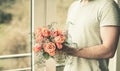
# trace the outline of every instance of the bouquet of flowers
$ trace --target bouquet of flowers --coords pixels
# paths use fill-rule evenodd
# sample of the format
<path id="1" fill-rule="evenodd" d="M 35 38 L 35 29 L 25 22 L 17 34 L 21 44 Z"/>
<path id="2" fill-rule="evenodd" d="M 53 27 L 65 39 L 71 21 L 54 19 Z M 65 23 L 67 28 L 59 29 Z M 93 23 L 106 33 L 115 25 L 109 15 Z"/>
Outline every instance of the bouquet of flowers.
<path id="1" fill-rule="evenodd" d="M 51 26 L 46 26 L 48 27 L 40 27 L 36 29 L 38 30 L 36 30 L 34 35 L 35 37 L 35 47 L 34 45 L 33 50 L 35 53 L 39 58 L 37 62 L 37 63 L 41 63 L 39 64 L 46 62 L 44 61 L 52 57 L 53 58 L 56 56 L 59 51 L 61 51 L 62 47 L 62 45 L 65 41 L 66 38 L 64 34 L 61 30 L 55 29 Z"/>

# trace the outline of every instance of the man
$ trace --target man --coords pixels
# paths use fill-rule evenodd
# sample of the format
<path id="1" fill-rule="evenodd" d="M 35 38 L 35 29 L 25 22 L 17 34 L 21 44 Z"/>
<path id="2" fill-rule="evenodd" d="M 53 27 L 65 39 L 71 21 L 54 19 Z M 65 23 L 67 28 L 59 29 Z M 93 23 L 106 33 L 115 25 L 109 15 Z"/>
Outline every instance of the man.
<path id="1" fill-rule="evenodd" d="M 70 60 L 69 58 L 65 66 L 64 71 L 109 71 L 108 66 L 108 60 L 113 57 L 117 48 L 119 36 L 120 24 L 120 12 L 118 6 L 114 1 L 110 0 L 77 0 L 79 1 L 75 1 L 70 7 L 68 13 L 67 23 L 68 25 L 68 40 L 72 41 L 72 42 L 77 44 L 77 47 L 75 46 L 68 45 L 64 45 L 63 50 L 65 52 L 69 55 L 70 55 Z"/>

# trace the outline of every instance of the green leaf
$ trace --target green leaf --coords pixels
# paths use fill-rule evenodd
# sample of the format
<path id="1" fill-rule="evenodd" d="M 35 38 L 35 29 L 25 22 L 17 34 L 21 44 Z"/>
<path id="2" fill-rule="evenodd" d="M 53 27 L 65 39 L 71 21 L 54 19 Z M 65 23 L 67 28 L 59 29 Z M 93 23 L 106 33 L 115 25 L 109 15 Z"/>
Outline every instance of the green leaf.
<path id="1" fill-rule="evenodd" d="M 51 57 L 50 56 L 48 53 L 43 53 L 44 58 L 47 60 Z"/>

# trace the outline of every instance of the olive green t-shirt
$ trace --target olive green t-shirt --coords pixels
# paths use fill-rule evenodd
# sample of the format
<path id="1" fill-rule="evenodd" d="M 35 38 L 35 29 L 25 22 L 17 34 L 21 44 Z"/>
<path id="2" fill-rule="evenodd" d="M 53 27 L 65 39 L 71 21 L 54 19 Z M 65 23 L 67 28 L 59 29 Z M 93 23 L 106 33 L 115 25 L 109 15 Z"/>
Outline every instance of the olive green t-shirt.
<path id="1" fill-rule="evenodd" d="M 106 26 L 120 26 L 120 12 L 118 8 L 118 5 L 112 0 L 92 0 L 87 3 L 88 4 L 82 5 L 80 1 L 81 0 L 76 0 L 78 1 L 73 2 L 68 11 L 67 26 L 68 24 L 68 40 L 72 41 L 72 42 L 77 44 L 78 47 L 76 48 L 83 48 L 97 45 L 102 44 L 102 40 L 100 34 L 100 28 Z M 65 66 L 64 71 L 109 71 L 108 68 L 108 59 L 87 59 L 83 58 L 75 57 L 70 56 Z"/>

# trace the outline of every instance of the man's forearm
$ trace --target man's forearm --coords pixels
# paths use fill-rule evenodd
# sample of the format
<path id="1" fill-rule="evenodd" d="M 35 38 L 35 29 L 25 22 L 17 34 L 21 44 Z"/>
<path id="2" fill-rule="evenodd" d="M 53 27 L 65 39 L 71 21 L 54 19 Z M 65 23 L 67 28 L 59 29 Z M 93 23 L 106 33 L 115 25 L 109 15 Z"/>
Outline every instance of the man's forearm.
<path id="1" fill-rule="evenodd" d="M 78 49 L 66 47 L 66 51 L 65 52 L 70 55 L 79 57 L 84 58 L 88 58 L 92 59 L 92 58 L 96 59 L 109 58 L 113 57 L 114 55 L 114 51 L 116 51 L 111 49 L 107 47 L 105 47 L 105 46 L 101 44 L 102 45 L 98 45 L 90 47 L 89 47 Z"/>
<path id="2" fill-rule="evenodd" d="M 80 49 L 76 51 L 76 56 L 84 58 L 92 58 L 99 59 L 106 58 L 110 58 L 114 56 L 114 52 L 112 51 L 113 50 L 106 47 L 103 45 L 97 45 L 95 46 L 89 47 Z"/>
<path id="3" fill-rule="evenodd" d="M 70 47 L 69 49 L 69 46 L 62 46 L 64 47 L 66 48 L 63 48 L 66 53 L 71 55 L 83 58 L 92 58 L 96 59 L 109 58 L 113 57 L 117 48 L 119 37 L 120 32 L 119 34 L 120 27 L 111 26 L 107 26 L 105 27 L 101 27 L 100 31 L 102 42 L 100 45 L 97 45 L 89 47 L 85 47 L 81 49 L 77 49 Z"/>

